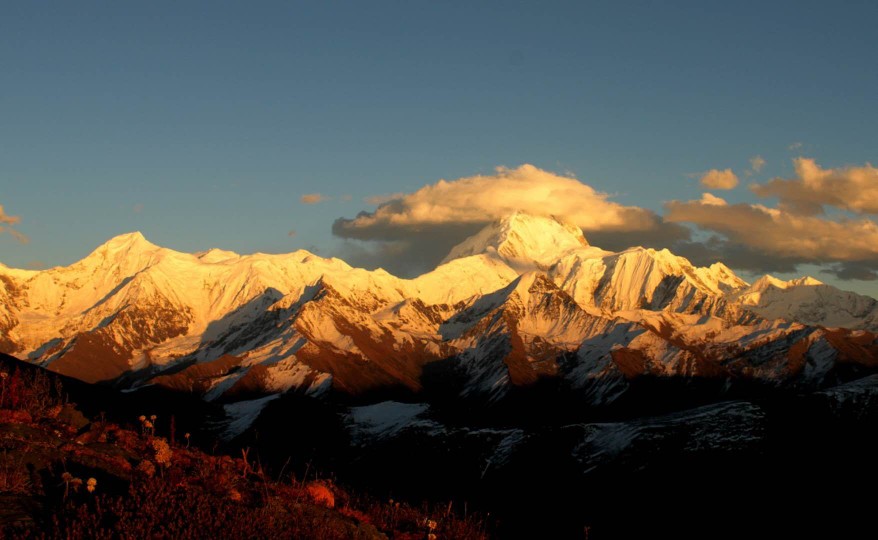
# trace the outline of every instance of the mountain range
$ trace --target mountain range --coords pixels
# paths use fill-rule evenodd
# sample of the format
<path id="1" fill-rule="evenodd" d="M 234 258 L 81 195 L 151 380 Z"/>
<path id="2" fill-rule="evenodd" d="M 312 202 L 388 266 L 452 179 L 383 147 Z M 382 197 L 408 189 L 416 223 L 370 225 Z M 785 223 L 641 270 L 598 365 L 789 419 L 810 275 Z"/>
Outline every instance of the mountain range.
<path id="1" fill-rule="evenodd" d="M 335 395 L 356 401 L 379 400 L 374 396 L 417 395 L 432 386 L 453 397 L 500 403 L 511 391 L 547 380 L 560 381 L 588 404 L 612 404 L 640 377 L 691 377 L 819 388 L 878 367 L 878 301 L 840 290 L 809 277 L 785 282 L 768 275 L 749 285 L 721 262 L 701 268 L 668 251 L 635 247 L 615 253 L 590 245 L 579 228 L 556 218 L 515 213 L 495 222 L 453 248 L 437 268 L 413 279 L 401 279 L 381 269 L 369 271 L 301 250 L 293 253 L 241 255 L 216 248 L 191 255 L 156 246 L 136 232 L 115 237 L 75 264 L 39 271 L 0 267 L 0 350 L 48 369 L 92 383 L 106 383 L 126 390 L 154 385 L 197 394 L 207 400 L 230 404 L 292 392 L 315 396 Z"/>
<path id="2" fill-rule="evenodd" d="M 785 281 L 767 275 L 749 284 L 722 263 L 700 268 L 668 251 L 634 247 L 615 253 L 591 246 L 579 228 L 556 218 L 515 213 L 490 224 L 452 249 L 436 269 L 409 280 L 306 252 L 243 255 L 216 249 L 190 255 L 156 246 L 137 233 L 116 236 L 71 266 L 35 271 L 0 267 L 0 354 L 3 369 L 46 369 L 62 375 L 68 396 L 83 409 L 125 424 L 141 414 L 155 414 L 207 446 L 220 444 L 232 453 L 255 451 L 265 466 L 281 471 L 291 462 L 306 474 L 315 466 L 378 496 L 422 500 L 455 500 L 497 515 L 499 537 L 581 538 L 583 522 L 609 537 L 639 537 L 658 529 L 704 536 L 699 520 L 726 525 L 732 510 L 742 531 L 765 526 L 763 512 L 739 511 L 744 499 L 749 508 L 776 508 L 779 500 L 800 512 L 801 501 L 820 500 L 828 509 L 825 521 L 835 532 L 838 512 L 851 513 L 850 497 L 827 497 L 849 478 L 864 486 L 878 479 L 872 434 L 878 413 L 878 301 L 805 278 Z M 772 525 L 788 534 L 789 513 L 777 512 Z M 682 495 L 667 497 L 670 484 Z"/>

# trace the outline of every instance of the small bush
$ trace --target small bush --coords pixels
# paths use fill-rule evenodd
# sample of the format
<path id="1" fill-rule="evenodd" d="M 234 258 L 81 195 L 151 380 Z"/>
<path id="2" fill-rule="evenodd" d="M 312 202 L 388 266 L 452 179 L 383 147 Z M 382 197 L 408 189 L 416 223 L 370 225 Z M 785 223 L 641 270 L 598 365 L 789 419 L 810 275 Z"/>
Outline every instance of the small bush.
<path id="1" fill-rule="evenodd" d="M 5 370 L 0 371 L 0 410 L 4 409 L 16 411 L 25 411 L 34 419 L 39 419 L 57 416 L 58 406 L 63 404 L 63 391 L 60 381 L 56 378 L 52 378 L 41 370 L 24 370 L 16 368 L 10 372 Z"/>

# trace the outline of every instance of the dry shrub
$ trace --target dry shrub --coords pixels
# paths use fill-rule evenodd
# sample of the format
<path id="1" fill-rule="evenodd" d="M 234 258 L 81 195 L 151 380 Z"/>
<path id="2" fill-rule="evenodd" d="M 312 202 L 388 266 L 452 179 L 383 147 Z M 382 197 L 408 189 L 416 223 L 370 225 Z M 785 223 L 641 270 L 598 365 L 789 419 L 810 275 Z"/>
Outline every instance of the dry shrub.
<path id="1" fill-rule="evenodd" d="M 8 423 L 29 424 L 33 422 L 33 418 L 29 412 L 25 410 L 20 410 L 2 409 L 0 412 L 0 423 Z"/>
<path id="2" fill-rule="evenodd" d="M 200 489 L 171 486 L 157 478 L 133 483 L 127 495 L 119 497 L 99 495 L 83 502 L 81 497 L 71 502 L 53 516 L 45 529 L 48 537 L 76 540 L 98 538 L 317 538 L 329 540 L 355 537 L 350 524 L 338 519 L 327 519 L 325 514 L 309 512 L 304 506 L 297 512 L 275 505 L 253 507 L 238 501 L 230 491 L 220 498 Z"/>
<path id="3" fill-rule="evenodd" d="M 156 437 L 151 440 L 151 444 L 154 454 L 154 458 L 157 464 L 165 467 L 170 466 L 172 454 L 171 448 L 166 440 L 162 438 Z"/>
<path id="4" fill-rule="evenodd" d="M 22 456 L 10 455 L 7 451 L 3 451 L 0 455 L 0 493 L 27 494 L 31 485 L 30 477 L 23 460 Z"/>
<path id="5" fill-rule="evenodd" d="M 339 509 L 340 513 L 357 521 L 363 523 L 371 523 L 372 519 L 370 515 L 358 509 L 347 506 Z"/>
<path id="6" fill-rule="evenodd" d="M 143 475 L 148 478 L 154 477 L 156 470 L 155 465 L 149 460 L 142 460 L 138 465 L 136 469 L 138 473 Z"/>
<path id="7" fill-rule="evenodd" d="M 310 499 L 316 504 L 330 508 L 334 508 L 335 504 L 335 497 L 332 491 L 324 482 L 317 481 L 309 483 L 306 487 L 306 491 Z"/>
<path id="8" fill-rule="evenodd" d="M 24 411 L 30 414 L 33 419 L 39 419 L 49 417 L 55 412 L 55 407 L 63 403 L 63 392 L 60 381 L 55 378 L 51 378 L 40 370 L 24 370 L 16 368 L 12 372 L 2 371 L 0 375 L 6 374 L 0 380 L 0 409 L 6 409 Z"/>

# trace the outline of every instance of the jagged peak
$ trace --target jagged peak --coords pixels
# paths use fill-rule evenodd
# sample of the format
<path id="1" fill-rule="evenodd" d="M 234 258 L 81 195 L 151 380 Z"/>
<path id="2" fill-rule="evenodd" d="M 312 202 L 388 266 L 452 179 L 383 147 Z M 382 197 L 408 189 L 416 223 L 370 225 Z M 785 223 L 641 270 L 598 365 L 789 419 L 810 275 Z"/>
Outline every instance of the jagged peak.
<path id="1" fill-rule="evenodd" d="M 656 265 L 672 273 L 682 273 L 687 269 L 694 269 L 696 268 L 687 258 L 676 255 L 667 249 L 657 249 L 638 246 L 634 246 L 626 249 L 617 253 L 611 253 L 605 256 L 605 258 L 618 261 L 624 261 L 628 264 L 645 265 L 643 264 Z"/>
<path id="2" fill-rule="evenodd" d="M 499 304 L 504 302 L 510 298 L 515 297 L 526 303 L 532 294 L 551 292 L 555 292 L 559 290 L 557 286 L 544 272 L 538 271 L 529 271 L 520 275 L 505 287 L 488 296 L 492 297 L 491 302 Z"/>
<path id="3" fill-rule="evenodd" d="M 753 283 L 751 287 L 754 290 L 763 290 L 769 287 L 786 288 L 787 282 L 777 278 L 768 274 L 766 274 L 760 278 Z"/>
<path id="4" fill-rule="evenodd" d="M 746 305 L 758 305 L 762 302 L 765 295 L 773 291 L 789 291 L 794 294 L 810 294 L 805 291 L 812 287 L 819 287 L 850 295 L 855 293 L 848 293 L 827 285 L 812 277 L 807 276 L 787 281 L 782 280 L 773 276 L 767 274 L 757 280 L 748 288 L 740 292 L 738 297 Z"/>
<path id="5" fill-rule="evenodd" d="M 824 285 L 824 283 L 810 276 L 806 276 L 791 280 L 788 283 L 792 286 L 815 286 Z"/>
<path id="6" fill-rule="evenodd" d="M 482 230 L 454 247 L 442 262 L 443 264 L 456 259 L 485 253 L 494 254 L 508 261 L 534 263 L 538 266 L 549 266 L 572 250 L 590 247 L 579 227 L 553 216 L 540 216 L 519 212 L 515 212 L 485 226 Z"/>
<path id="7" fill-rule="evenodd" d="M 782 289 L 786 289 L 791 287 L 806 286 L 815 286 L 824 285 L 824 283 L 810 276 L 806 276 L 786 281 L 780 279 L 770 275 L 766 274 L 751 285 L 751 290 L 757 291 L 761 291 L 771 287 Z"/>
<path id="8" fill-rule="evenodd" d="M 715 272 L 719 272 L 723 273 L 732 274 L 734 273 L 728 266 L 721 262 L 716 262 L 707 267 L 711 270 Z"/>

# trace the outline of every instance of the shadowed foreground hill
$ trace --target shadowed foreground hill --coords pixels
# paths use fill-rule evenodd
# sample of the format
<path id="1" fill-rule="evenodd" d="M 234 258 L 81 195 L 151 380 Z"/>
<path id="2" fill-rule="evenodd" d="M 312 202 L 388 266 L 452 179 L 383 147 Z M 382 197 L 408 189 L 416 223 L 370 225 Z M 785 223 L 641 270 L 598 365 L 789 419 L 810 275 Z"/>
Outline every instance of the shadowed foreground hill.
<path id="1" fill-rule="evenodd" d="M 152 408 L 120 425 L 104 415 L 89 419 L 69 397 L 65 379 L 30 366 L 20 366 L 13 358 L 1 357 L 0 366 L 0 538 L 302 538 L 341 539 L 424 538 L 431 530 L 445 538 L 487 538 L 485 522 L 474 518 L 460 519 L 444 504 L 434 510 L 390 502 L 378 502 L 343 490 L 328 479 L 298 478 L 281 470 L 272 475 L 247 451 L 236 457 L 209 454 L 198 448 L 191 432 L 176 438 L 172 417 L 151 414 Z"/>

